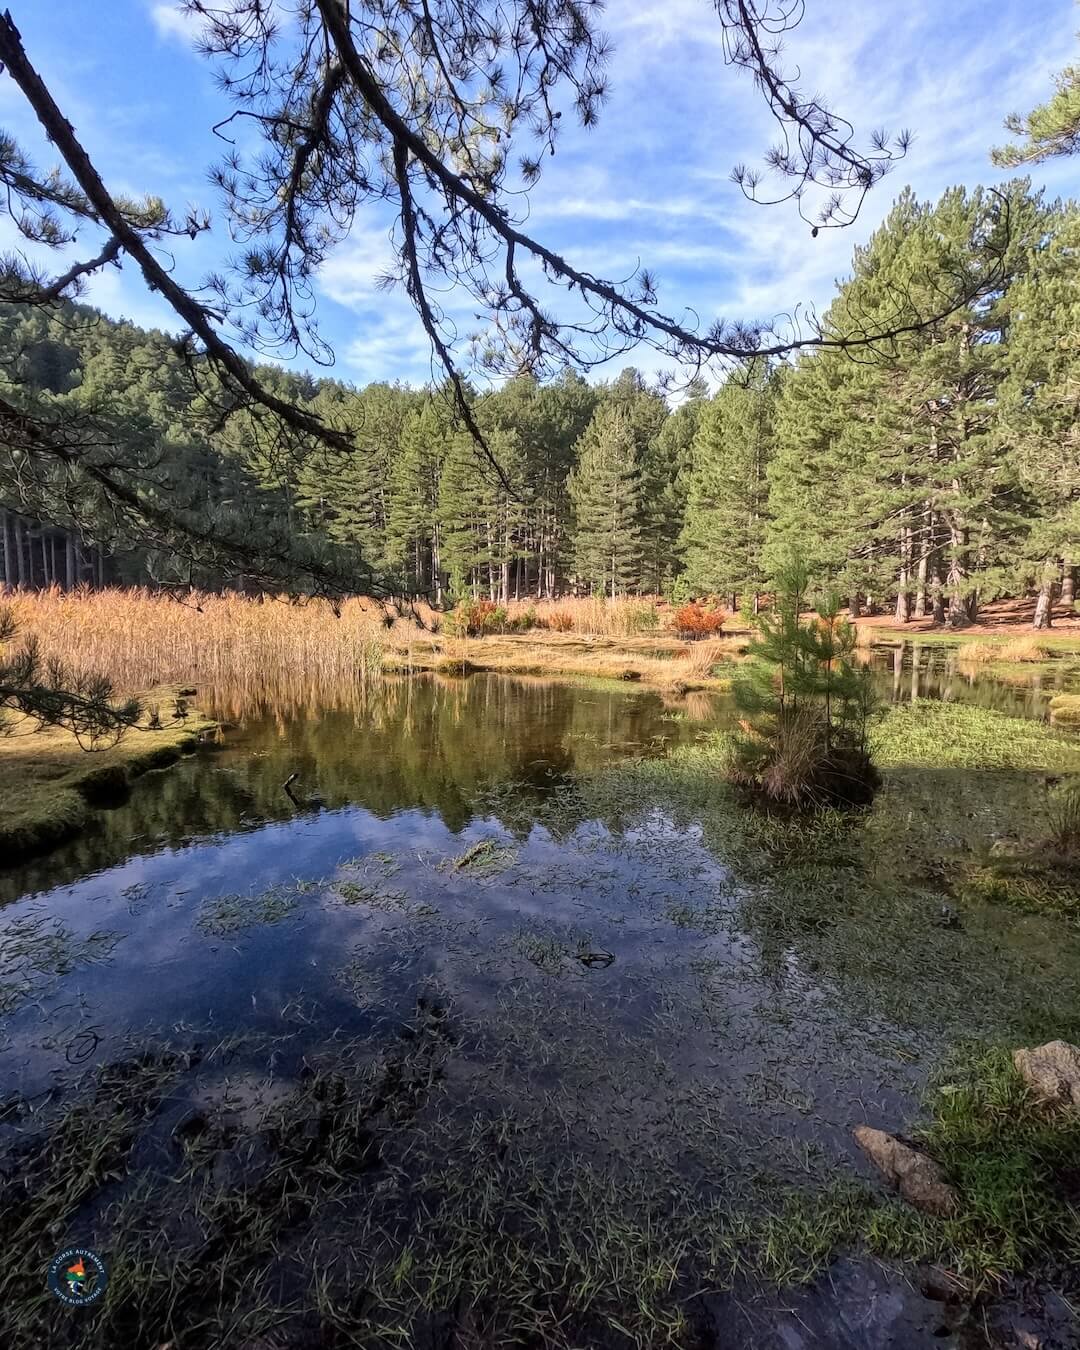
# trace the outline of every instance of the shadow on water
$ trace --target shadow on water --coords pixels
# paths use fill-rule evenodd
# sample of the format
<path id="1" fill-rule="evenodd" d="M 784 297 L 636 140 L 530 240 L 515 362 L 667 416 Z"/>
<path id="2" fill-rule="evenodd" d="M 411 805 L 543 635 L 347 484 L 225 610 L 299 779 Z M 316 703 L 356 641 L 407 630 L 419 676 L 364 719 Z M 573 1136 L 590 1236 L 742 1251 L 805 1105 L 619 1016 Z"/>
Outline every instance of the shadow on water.
<path id="1" fill-rule="evenodd" d="M 374 1307 L 414 1345 L 499 1345 L 439 1310 L 466 1271 L 520 1317 L 538 1315 L 535 1287 L 571 1272 L 604 1316 L 550 1317 L 573 1345 L 846 1346 L 879 1329 L 895 1347 L 922 1346 L 941 1320 L 899 1280 L 843 1267 L 850 1302 L 839 1310 L 827 1286 L 800 1295 L 798 1325 L 818 1328 L 808 1341 L 739 1283 L 740 1215 L 790 1189 L 866 1172 L 849 1139 L 853 1124 L 910 1121 L 930 1068 L 965 1019 L 983 1030 L 1020 1027 L 1041 1001 L 1078 995 L 1080 942 L 1028 917 L 973 906 L 955 931 L 934 927 L 940 900 L 919 856 L 994 830 L 1028 786 L 1004 781 L 988 795 L 976 774 L 900 775 L 875 809 L 807 848 L 748 838 L 745 813 L 665 789 L 663 755 L 731 717 L 727 701 L 667 702 L 654 692 L 480 676 L 391 680 L 335 709 L 254 710 L 222 732 L 217 748 L 147 779 L 89 835 L 0 879 L 0 1149 L 19 1147 L 73 1096 L 76 1076 L 92 1074 L 90 1126 L 106 1117 L 101 1072 L 139 1083 L 140 1130 L 123 1117 L 101 1186 L 71 1183 L 76 1200 L 57 1214 L 26 1198 L 0 1235 L 34 1252 L 75 1237 L 183 1265 L 189 1296 L 215 1308 L 225 1286 L 198 1283 L 212 1241 L 242 1249 L 244 1327 L 264 1329 L 255 1293 L 272 1270 L 276 1297 L 301 1287 L 321 1329 L 356 1330 Z M 700 1248 L 717 1286 L 730 1286 L 684 1328 L 659 1271 Z M 947 653 L 901 653 L 880 678 L 953 697 Z M 644 756 L 658 773 L 643 789 L 618 775 Z M 334 1288 L 306 1289 L 311 1269 L 335 1269 Z M 299 1340 L 288 1344 L 403 1344 L 398 1340 Z M 209 1332 L 181 1344 L 218 1345 Z M 402 1279 L 403 1248 L 416 1268 Z"/>

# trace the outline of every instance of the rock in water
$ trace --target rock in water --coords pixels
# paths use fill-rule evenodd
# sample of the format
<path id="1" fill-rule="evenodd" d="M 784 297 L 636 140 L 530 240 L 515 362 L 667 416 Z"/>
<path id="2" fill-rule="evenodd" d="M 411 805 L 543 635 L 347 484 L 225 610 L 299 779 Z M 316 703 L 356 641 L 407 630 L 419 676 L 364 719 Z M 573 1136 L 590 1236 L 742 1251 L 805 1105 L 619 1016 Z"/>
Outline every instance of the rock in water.
<path id="1" fill-rule="evenodd" d="M 859 1125 L 853 1132 L 857 1143 L 906 1202 L 925 1213 L 940 1217 L 950 1217 L 957 1211 L 959 1200 L 957 1192 L 947 1181 L 942 1167 L 926 1154 L 888 1133 L 865 1125 Z"/>
<path id="2" fill-rule="evenodd" d="M 1038 1097 L 1045 1102 L 1080 1107 L 1080 1048 L 1064 1041 L 1058 1040 L 1030 1049 L 1023 1048 L 1013 1051 L 1013 1062 L 1017 1071 Z"/>

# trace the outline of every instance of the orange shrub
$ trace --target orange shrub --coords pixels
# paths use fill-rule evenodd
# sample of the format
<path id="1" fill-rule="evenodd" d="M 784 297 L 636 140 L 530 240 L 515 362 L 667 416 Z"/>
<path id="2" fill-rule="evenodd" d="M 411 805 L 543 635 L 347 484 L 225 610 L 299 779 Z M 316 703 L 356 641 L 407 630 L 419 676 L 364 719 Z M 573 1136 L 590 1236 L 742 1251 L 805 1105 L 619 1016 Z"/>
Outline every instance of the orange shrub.
<path id="1" fill-rule="evenodd" d="M 707 609 L 694 600 L 677 608 L 674 617 L 674 626 L 681 636 L 694 639 L 719 635 L 722 631 L 724 623 L 724 614 L 719 609 Z"/>
<path id="2" fill-rule="evenodd" d="M 487 599 L 465 599 L 443 620 L 443 629 L 448 635 L 458 637 L 478 637 L 506 630 L 508 618 L 506 609 Z"/>
<path id="3" fill-rule="evenodd" d="M 572 631 L 574 627 L 574 619 L 571 613 L 564 610 L 554 610 L 542 622 L 549 630 L 562 633 Z"/>

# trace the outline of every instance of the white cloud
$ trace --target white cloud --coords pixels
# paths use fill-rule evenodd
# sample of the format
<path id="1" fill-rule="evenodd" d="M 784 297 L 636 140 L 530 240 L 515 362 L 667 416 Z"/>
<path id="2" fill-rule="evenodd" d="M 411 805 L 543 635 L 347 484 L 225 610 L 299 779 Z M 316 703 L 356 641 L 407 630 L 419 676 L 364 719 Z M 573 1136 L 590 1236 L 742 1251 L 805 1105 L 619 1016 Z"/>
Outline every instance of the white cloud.
<path id="1" fill-rule="evenodd" d="M 161 38 L 181 41 L 185 46 L 192 46 L 204 26 L 201 18 L 181 8 L 178 0 L 160 0 L 150 6 L 150 17 Z"/>
<path id="2" fill-rule="evenodd" d="M 405 309 L 370 311 L 357 319 L 362 328 L 347 344 L 340 356 L 341 362 L 351 377 L 360 383 L 383 379 L 403 379 L 422 382 L 431 377 L 431 347 L 418 317 L 407 303 Z"/>
<path id="3" fill-rule="evenodd" d="M 357 223 L 346 241 L 337 247 L 319 268 L 318 283 L 320 291 L 335 302 L 350 307 L 369 303 L 384 290 L 379 283 L 381 278 L 394 271 L 396 256 L 388 230 Z"/>

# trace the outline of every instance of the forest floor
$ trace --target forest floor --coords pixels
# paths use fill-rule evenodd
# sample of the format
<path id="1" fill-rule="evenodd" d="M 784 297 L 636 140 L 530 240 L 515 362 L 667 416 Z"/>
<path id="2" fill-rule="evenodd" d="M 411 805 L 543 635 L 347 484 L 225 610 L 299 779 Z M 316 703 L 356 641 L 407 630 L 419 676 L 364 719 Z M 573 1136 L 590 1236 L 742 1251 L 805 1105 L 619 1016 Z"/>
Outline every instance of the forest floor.
<path id="1" fill-rule="evenodd" d="M 118 743 L 88 751 L 68 729 L 40 726 L 29 718 L 12 717 L 0 738 L 0 855 L 6 863 L 53 846 L 81 832 L 92 817 L 94 807 L 122 798 L 132 780 L 151 770 L 165 767 L 192 750 L 215 724 L 193 708 L 187 708 L 181 718 L 173 717 L 178 693 L 177 688 L 160 687 L 139 696 L 146 711 L 142 725 L 125 733 Z M 161 728 L 146 725 L 153 709 L 159 710 Z"/>
<path id="2" fill-rule="evenodd" d="M 913 619 L 906 624 L 898 624 L 891 613 L 859 618 L 856 623 L 860 629 L 882 637 L 896 633 L 923 638 L 928 635 L 951 641 L 975 638 L 1014 637 L 1023 632 L 1031 632 L 1035 608 L 1035 596 L 1000 600 L 982 606 L 978 623 L 959 629 L 952 629 L 934 624 L 932 618 Z M 1080 611 L 1069 613 L 1059 603 L 1053 612 L 1051 629 L 1039 631 L 1036 635 L 1041 640 L 1057 636 L 1066 636 L 1080 645 Z"/>

